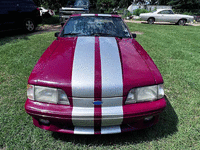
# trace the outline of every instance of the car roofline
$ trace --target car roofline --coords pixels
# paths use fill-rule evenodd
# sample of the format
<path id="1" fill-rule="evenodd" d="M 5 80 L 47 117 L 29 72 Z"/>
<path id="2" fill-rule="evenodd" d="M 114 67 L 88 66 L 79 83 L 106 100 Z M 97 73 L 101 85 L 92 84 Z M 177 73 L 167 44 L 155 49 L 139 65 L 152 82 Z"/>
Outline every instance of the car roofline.
<path id="1" fill-rule="evenodd" d="M 157 13 L 158 11 L 169 10 L 173 10 L 171 9 L 157 9 Z"/>
<path id="2" fill-rule="evenodd" d="M 108 17 L 121 17 L 119 15 L 113 14 L 89 14 L 85 13 L 83 14 L 75 14 L 71 15 L 71 17 L 82 16 L 95 16 Z"/>

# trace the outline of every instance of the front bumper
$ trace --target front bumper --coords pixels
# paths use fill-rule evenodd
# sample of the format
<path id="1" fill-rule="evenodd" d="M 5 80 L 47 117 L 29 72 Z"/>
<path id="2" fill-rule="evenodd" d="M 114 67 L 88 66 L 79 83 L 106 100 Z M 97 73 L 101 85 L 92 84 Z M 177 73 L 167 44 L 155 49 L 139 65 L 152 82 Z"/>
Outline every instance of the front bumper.
<path id="1" fill-rule="evenodd" d="M 73 134 L 110 134 L 126 132 L 136 130 L 143 129 L 151 126 L 157 123 L 158 121 L 159 114 L 163 111 L 166 106 L 166 102 L 164 98 L 156 101 L 150 102 L 132 104 L 124 105 L 123 108 L 123 116 L 122 118 L 116 115 L 112 115 L 105 117 L 94 118 L 93 116 L 83 116 L 83 118 L 77 118 L 76 122 L 78 122 L 76 126 L 73 125 L 72 116 L 72 108 L 71 106 L 41 103 L 27 99 L 25 106 L 25 109 L 28 114 L 32 116 L 34 125 L 40 128 L 51 131 L 58 132 Z M 82 121 L 86 122 L 91 120 L 105 122 L 118 122 L 120 122 L 116 120 L 122 120 L 122 122 L 118 124 L 117 123 L 106 126 L 83 126 Z M 39 120 L 42 119 L 50 121 L 47 125 Z M 145 118 L 150 116 L 154 117 L 148 121 L 145 121 L 144 117 Z"/>

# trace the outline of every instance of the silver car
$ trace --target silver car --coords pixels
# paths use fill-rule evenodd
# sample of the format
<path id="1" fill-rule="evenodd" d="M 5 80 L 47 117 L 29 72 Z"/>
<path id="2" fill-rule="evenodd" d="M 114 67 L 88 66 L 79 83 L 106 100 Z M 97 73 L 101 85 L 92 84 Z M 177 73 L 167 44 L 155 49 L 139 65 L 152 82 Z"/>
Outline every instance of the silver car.
<path id="1" fill-rule="evenodd" d="M 141 13 L 140 16 L 141 20 L 147 21 L 149 24 L 153 24 L 155 22 L 167 22 L 174 23 L 180 25 L 185 25 L 186 22 L 191 22 L 195 19 L 194 18 L 193 16 L 178 14 L 176 14 L 170 9 L 157 9 L 156 11 L 148 13 Z"/>

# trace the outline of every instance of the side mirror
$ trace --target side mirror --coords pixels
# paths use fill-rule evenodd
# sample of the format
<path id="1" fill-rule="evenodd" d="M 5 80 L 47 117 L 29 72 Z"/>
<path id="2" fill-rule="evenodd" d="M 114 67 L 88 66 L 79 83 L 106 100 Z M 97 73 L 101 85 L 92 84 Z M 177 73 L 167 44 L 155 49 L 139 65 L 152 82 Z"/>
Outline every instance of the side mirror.
<path id="1" fill-rule="evenodd" d="M 63 27 L 65 23 L 63 21 L 61 24 L 62 28 Z"/>
<path id="2" fill-rule="evenodd" d="M 55 35 L 55 37 L 59 37 L 58 36 L 60 32 L 56 32 Z"/>
<path id="3" fill-rule="evenodd" d="M 136 38 L 136 34 L 135 33 L 131 35 L 133 36 L 131 37 Z"/>

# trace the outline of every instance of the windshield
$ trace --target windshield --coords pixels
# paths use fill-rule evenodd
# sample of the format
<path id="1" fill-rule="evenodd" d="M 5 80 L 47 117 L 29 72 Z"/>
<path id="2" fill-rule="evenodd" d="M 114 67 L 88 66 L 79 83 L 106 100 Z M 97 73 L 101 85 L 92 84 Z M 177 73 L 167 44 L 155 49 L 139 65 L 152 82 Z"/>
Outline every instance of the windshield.
<path id="1" fill-rule="evenodd" d="M 73 17 L 69 19 L 64 28 L 62 32 L 61 36 L 65 37 L 70 36 L 106 36 L 127 38 L 129 37 L 130 39 L 130 35 L 128 30 L 121 18 L 115 17 L 106 17 L 88 16 L 82 17 L 84 16 L 80 16 L 76 17 Z"/>
<path id="2" fill-rule="evenodd" d="M 82 6 L 89 5 L 89 0 L 76 0 L 74 4 L 75 7 Z"/>

